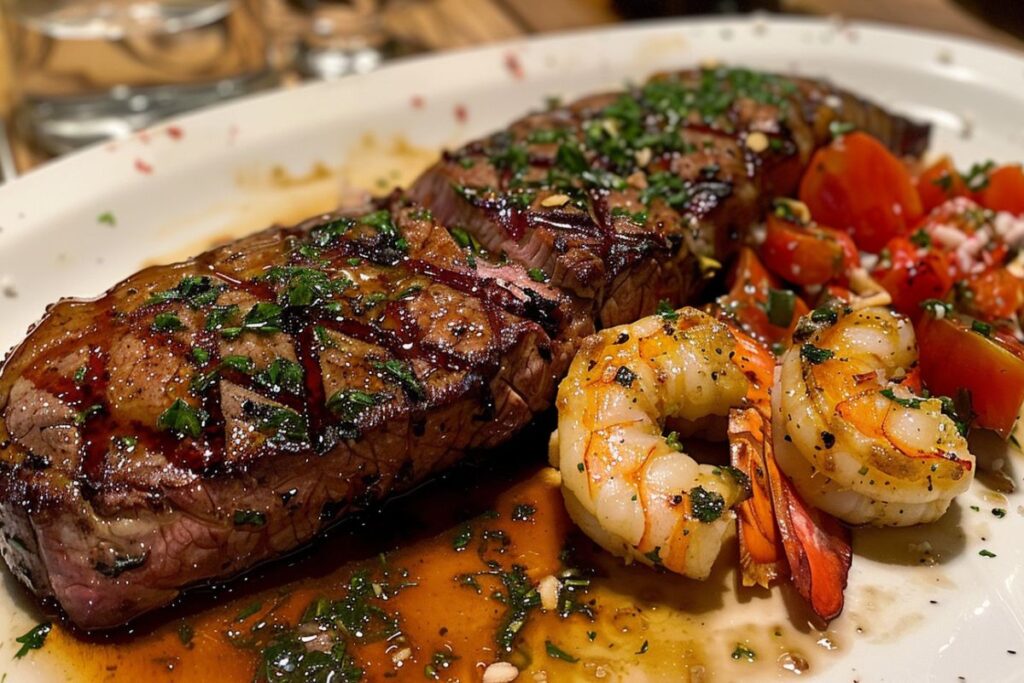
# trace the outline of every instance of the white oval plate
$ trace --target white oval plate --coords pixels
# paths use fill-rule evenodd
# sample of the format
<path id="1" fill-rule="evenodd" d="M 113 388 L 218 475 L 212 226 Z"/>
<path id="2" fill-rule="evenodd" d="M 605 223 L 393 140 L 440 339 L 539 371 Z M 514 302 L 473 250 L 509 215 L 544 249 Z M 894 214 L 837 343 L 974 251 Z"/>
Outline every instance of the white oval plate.
<path id="1" fill-rule="evenodd" d="M 63 296 L 93 296 L 147 262 L 199 251 L 212 237 L 260 229 L 270 222 L 322 210 L 338 199 L 341 182 L 403 181 L 431 159 L 430 151 L 500 128 L 550 95 L 571 96 L 618 85 L 662 68 L 678 68 L 711 59 L 763 69 L 826 77 L 893 108 L 935 123 L 934 150 L 952 153 L 961 166 L 989 157 L 1006 161 L 1024 158 L 1024 59 L 989 47 L 949 37 L 876 26 L 804 20 L 747 18 L 660 23 L 548 37 L 403 62 L 370 75 L 265 94 L 201 112 L 115 144 L 98 146 L 32 172 L 0 190 L 0 348 L 16 344 L 49 303 Z M 891 681 L 932 680 L 1007 681 L 1024 679 L 1024 510 L 1020 493 L 996 503 L 978 483 L 957 505 L 941 529 L 929 531 L 939 563 L 926 569 L 913 565 L 924 550 L 907 545 L 928 535 L 859 533 L 844 622 L 865 628 L 864 636 L 848 638 L 821 677 L 830 680 Z M 14 638 L 33 624 L 23 595 L 5 570 L 0 591 L 0 668 L 10 681 L 54 680 L 42 657 L 13 661 Z M 331 167 L 347 163 L 347 170 L 300 183 L 291 176 L 307 174 L 318 162 Z M 1007 459 L 1006 468 L 1016 480 L 1021 465 Z M 1009 510 L 1002 520 L 989 512 L 996 506 Z M 982 548 L 996 553 L 995 559 L 978 556 Z"/>

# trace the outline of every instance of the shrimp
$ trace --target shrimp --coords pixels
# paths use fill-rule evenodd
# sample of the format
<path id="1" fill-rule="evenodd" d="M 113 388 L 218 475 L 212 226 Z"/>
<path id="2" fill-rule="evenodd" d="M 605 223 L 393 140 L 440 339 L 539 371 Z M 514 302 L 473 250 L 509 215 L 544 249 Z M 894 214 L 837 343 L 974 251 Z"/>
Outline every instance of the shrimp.
<path id="1" fill-rule="evenodd" d="M 905 381 L 918 356 L 911 322 L 885 308 L 869 306 L 860 308 L 821 308 L 802 320 L 796 332 L 798 342 L 786 352 L 774 398 L 773 425 L 777 461 L 806 501 L 850 524 L 905 526 L 932 521 L 943 515 L 954 497 L 967 489 L 973 477 L 974 459 L 956 421 L 948 415 L 950 402 L 913 395 Z"/>
<path id="2" fill-rule="evenodd" d="M 569 514 L 581 529 L 608 551 L 632 561 L 665 568 L 698 580 L 708 576 L 726 535 L 734 528 L 733 506 L 747 494 L 747 478 L 732 467 L 700 464 L 683 452 L 674 435 L 663 436 L 667 420 L 693 424 L 714 417 L 725 419 L 730 409 L 743 403 L 749 382 L 733 361 L 735 340 L 725 325 L 693 308 L 682 308 L 602 331 L 585 339 L 558 391 L 558 429 L 552 439 L 551 461 L 561 471 L 563 494 Z"/>
<path id="3" fill-rule="evenodd" d="M 771 396 L 775 372 L 775 358 L 764 346 L 739 330 L 731 329 L 737 343 L 735 361 L 750 381 L 745 406 L 730 411 L 728 427 L 732 463 L 751 479 L 751 496 L 737 505 L 742 581 L 747 586 L 758 584 L 767 588 L 771 581 L 788 573 L 795 588 L 818 616 L 827 622 L 839 615 L 843 608 L 844 596 L 852 555 L 848 531 L 833 518 L 806 505 L 776 463 L 772 438 L 772 407 Z"/>

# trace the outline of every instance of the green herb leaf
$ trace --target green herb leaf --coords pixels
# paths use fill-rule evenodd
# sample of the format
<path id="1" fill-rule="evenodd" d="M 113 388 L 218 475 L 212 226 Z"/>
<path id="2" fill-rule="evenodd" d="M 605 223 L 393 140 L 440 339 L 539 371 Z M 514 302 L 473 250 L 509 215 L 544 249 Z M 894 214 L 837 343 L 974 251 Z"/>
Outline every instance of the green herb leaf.
<path id="1" fill-rule="evenodd" d="M 304 373 L 302 366 L 297 363 L 284 358 L 277 358 L 268 366 L 254 376 L 254 383 L 274 393 L 285 392 L 294 395 L 301 395 L 303 391 Z"/>
<path id="2" fill-rule="evenodd" d="M 116 226 L 117 223 L 115 215 L 111 211 L 107 211 L 102 213 L 97 216 L 97 222 L 103 224 L 113 227 Z"/>
<path id="3" fill-rule="evenodd" d="M 278 304 L 267 302 L 257 302 L 249 311 L 243 319 L 239 327 L 224 328 L 220 331 L 226 339 L 235 339 L 244 332 L 250 332 L 268 334 L 280 332 L 282 323 L 281 317 L 282 309 Z"/>
<path id="4" fill-rule="evenodd" d="M 739 661 L 740 660 L 745 660 L 749 662 L 752 662 L 756 660 L 756 653 L 751 649 L 743 645 L 738 643 L 731 655 L 732 659 Z"/>
<path id="5" fill-rule="evenodd" d="M 577 657 L 571 655 L 557 646 L 551 640 L 545 640 L 545 649 L 548 657 L 555 659 L 557 659 L 571 663 L 575 663 L 579 661 Z"/>
<path id="6" fill-rule="evenodd" d="M 979 320 L 973 320 L 971 326 L 971 330 L 985 337 L 991 337 L 993 329 L 992 325 Z"/>
<path id="7" fill-rule="evenodd" d="M 393 359 L 382 362 L 374 362 L 373 367 L 388 377 L 395 381 L 413 398 L 417 400 L 424 400 L 426 396 L 425 390 L 415 375 L 412 369 L 408 364 L 396 359 Z"/>
<path id="8" fill-rule="evenodd" d="M 145 306 L 172 301 L 180 301 L 186 303 L 191 309 L 199 309 L 213 304 L 224 287 L 214 282 L 210 277 L 189 275 L 183 277 L 173 289 L 157 292 L 152 295 L 143 305 Z"/>
<path id="9" fill-rule="evenodd" d="M 244 526 L 263 527 L 266 523 L 266 516 L 263 512 L 247 509 L 234 510 L 232 521 L 235 526 Z"/>
<path id="10" fill-rule="evenodd" d="M 354 389 L 345 389 L 335 392 L 328 400 L 326 406 L 329 411 L 348 422 L 354 422 L 367 410 L 377 405 L 382 404 L 391 399 L 390 395 L 378 392 L 373 393 Z"/>
<path id="11" fill-rule="evenodd" d="M 769 321 L 772 325 L 784 328 L 788 328 L 792 321 L 796 303 L 796 297 L 795 293 L 789 290 L 780 290 L 769 288 L 767 301 L 765 310 Z"/>
<path id="12" fill-rule="evenodd" d="M 813 364 L 819 364 L 834 357 L 834 352 L 830 349 L 820 348 L 806 342 L 801 348 L 800 354 L 803 359 Z"/>
<path id="13" fill-rule="evenodd" d="M 45 622 L 38 625 L 23 635 L 15 639 L 17 643 L 21 643 L 21 648 L 15 653 L 14 658 L 21 659 L 31 650 L 42 649 L 46 639 L 52 628 L 51 622 Z"/>
<path id="14" fill-rule="evenodd" d="M 725 506 L 724 498 L 719 494 L 715 492 L 706 490 L 703 486 L 698 486 L 690 490 L 689 495 L 692 516 L 701 522 L 706 523 L 710 523 L 720 518 L 724 512 Z"/>
<path id="15" fill-rule="evenodd" d="M 269 436 L 269 441 L 277 445 L 287 445 L 300 446 L 309 443 L 308 425 L 305 418 L 297 412 L 290 408 L 252 401 L 245 401 L 242 405 L 243 414 L 252 421 L 258 431 Z"/>
<path id="16" fill-rule="evenodd" d="M 626 388 L 630 388 L 633 384 L 636 378 L 636 374 L 627 367 L 622 365 L 617 371 L 613 379 L 617 383 Z"/>
<path id="17" fill-rule="evenodd" d="M 982 549 L 979 553 L 980 556 L 988 558 L 993 558 L 997 557 L 997 555 L 986 549 Z"/>
<path id="18" fill-rule="evenodd" d="M 834 120 L 829 123 L 829 132 L 832 138 L 837 138 L 847 134 L 856 130 L 856 126 L 852 123 L 838 120 Z"/>
<path id="19" fill-rule="evenodd" d="M 678 319 L 679 315 L 672 307 L 668 300 L 663 299 L 658 302 L 656 312 L 663 320 L 670 321 L 674 321 Z"/>
<path id="20" fill-rule="evenodd" d="M 169 312 L 165 312 L 155 315 L 152 325 L 152 329 L 156 332 L 167 333 L 184 329 L 184 325 L 180 319 L 175 313 Z"/>
<path id="21" fill-rule="evenodd" d="M 208 417 L 205 411 L 198 410 L 179 398 L 159 416 L 157 426 L 160 430 L 170 432 L 179 438 L 190 437 L 195 438 L 199 437 Z"/>
<path id="22" fill-rule="evenodd" d="M 517 504 L 512 511 L 511 519 L 514 521 L 528 521 L 536 512 L 536 507 L 529 504 Z"/>
<path id="23" fill-rule="evenodd" d="M 468 547 L 472 537 L 473 532 L 472 527 L 468 525 L 463 525 L 456 533 L 452 541 L 452 547 L 456 552 L 460 552 Z"/>
<path id="24" fill-rule="evenodd" d="M 530 268 L 527 272 L 530 278 L 534 281 L 540 283 L 545 283 L 548 279 L 546 273 L 542 269 L 538 268 Z"/>

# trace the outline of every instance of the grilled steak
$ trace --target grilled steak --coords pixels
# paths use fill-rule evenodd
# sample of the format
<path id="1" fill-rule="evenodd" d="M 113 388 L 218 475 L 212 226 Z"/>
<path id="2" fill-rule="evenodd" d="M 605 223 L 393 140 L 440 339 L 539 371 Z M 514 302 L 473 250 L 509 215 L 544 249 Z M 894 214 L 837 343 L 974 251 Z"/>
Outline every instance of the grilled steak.
<path id="1" fill-rule="evenodd" d="M 188 583 L 234 573 L 297 547 L 349 509 L 422 480 L 469 450 L 499 444 L 549 405 L 577 341 L 592 329 L 588 316 L 575 315 L 567 298 L 530 278 L 520 266 L 492 264 L 466 251 L 424 211 L 395 198 L 381 210 L 357 217 L 325 216 L 291 229 L 271 229 L 182 264 L 142 271 L 93 301 L 64 301 L 54 307 L 7 363 L 0 390 L 4 399 L 2 486 L 3 553 L 9 565 L 37 594 L 55 597 L 72 621 L 86 628 L 109 627 L 170 600 Z"/>
<path id="2" fill-rule="evenodd" d="M 679 305 L 692 299 L 708 270 L 734 251 L 740 236 L 777 196 L 794 195 L 801 174 L 815 148 L 830 139 L 830 123 L 843 120 L 870 131 L 901 155 L 919 155 L 928 143 L 928 128 L 888 114 L 878 107 L 820 82 L 724 68 L 656 75 L 644 85 L 624 92 L 594 96 L 522 118 L 507 129 L 448 153 L 409 190 L 446 225 L 463 227 L 486 248 L 541 271 L 555 284 L 591 301 L 600 326 L 628 323 L 653 310 L 660 299 Z"/>
<path id="3" fill-rule="evenodd" d="M 828 138 L 829 122 L 841 118 L 859 123 L 902 154 L 918 154 L 927 142 L 926 130 L 821 84 L 734 70 L 660 75 L 638 89 L 590 98 L 525 118 L 503 132 L 449 154 L 418 181 L 408 197 L 399 192 L 362 211 L 320 216 L 293 228 L 273 228 L 183 263 L 144 270 L 95 300 L 58 302 L 6 361 L 0 380 L 0 550 L 14 573 L 38 595 L 55 599 L 73 622 L 87 629 L 115 626 L 169 601 L 188 584 L 228 576 L 299 546 L 346 512 L 412 485 L 473 450 L 503 442 L 549 405 L 578 342 L 596 326 L 626 322 L 652 311 L 659 300 L 686 302 L 773 196 L 792 193 L 812 150 Z"/>

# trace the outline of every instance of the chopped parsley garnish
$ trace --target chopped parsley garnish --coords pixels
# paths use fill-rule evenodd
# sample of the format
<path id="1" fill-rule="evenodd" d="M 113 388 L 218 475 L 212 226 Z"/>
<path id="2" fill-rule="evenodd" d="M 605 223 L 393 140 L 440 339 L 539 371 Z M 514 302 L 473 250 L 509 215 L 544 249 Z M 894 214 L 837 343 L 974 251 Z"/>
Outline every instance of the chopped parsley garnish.
<path id="1" fill-rule="evenodd" d="M 374 368 L 396 382 L 413 398 L 419 400 L 424 400 L 426 396 L 425 390 L 415 375 L 412 369 L 408 364 L 396 359 L 392 359 L 387 361 L 373 363 Z"/>
<path id="2" fill-rule="evenodd" d="M 260 279 L 284 286 L 278 299 L 281 306 L 306 307 L 320 305 L 352 285 L 351 279 L 343 278 L 334 281 L 323 271 L 312 268 L 295 266 L 273 266 Z"/>
<path id="3" fill-rule="evenodd" d="M 932 242 L 931 237 L 924 229 L 919 229 L 910 235 L 910 241 L 920 248 L 925 249 L 929 248 Z"/>
<path id="4" fill-rule="evenodd" d="M 258 601 L 253 601 L 241 609 L 235 616 L 235 622 L 242 622 L 259 612 L 262 607 L 262 603 Z"/>
<path id="5" fill-rule="evenodd" d="M 195 362 L 201 365 L 207 363 L 210 358 L 210 352 L 200 347 L 193 347 L 191 350 L 191 356 Z"/>
<path id="6" fill-rule="evenodd" d="M 666 444 L 671 448 L 679 452 L 682 452 L 684 448 L 682 443 L 677 432 L 672 430 L 665 438 Z"/>
<path id="7" fill-rule="evenodd" d="M 173 289 L 157 292 L 152 295 L 143 305 L 150 305 L 174 301 L 181 301 L 193 309 L 199 309 L 214 303 L 223 289 L 223 285 L 217 285 L 209 276 L 197 276 L 189 275 L 183 277 Z"/>
<path id="8" fill-rule="evenodd" d="M 166 333 L 172 332 L 184 329 L 184 325 L 178 316 L 174 313 L 168 312 L 160 313 L 155 316 L 152 324 L 152 328 L 155 332 Z"/>
<path id="9" fill-rule="evenodd" d="M 756 660 L 756 653 L 751 649 L 741 644 L 737 644 L 731 655 L 732 659 L 739 661 L 740 660 L 745 660 L 749 662 L 752 662 Z"/>
<path id="10" fill-rule="evenodd" d="M 111 211 L 107 211 L 102 213 L 97 216 L 97 222 L 103 224 L 113 227 L 116 226 L 117 223 L 115 215 Z"/>
<path id="11" fill-rule="evenodd" d="M 952 304 L 936 299 L 928 299 L 921 302 L 920 306 L 932 315 L 936 317 L 944 317 L 952 314 L 953 310 Z"/>
<path id="12" fill-rule="evenodd" d="M 721 517 L 725 508 L 725 502 L 723 497 L 716 492 L 706 490 L 703 486 L 698 486 L 690 490 L 689 494 L 692 516 L 701 522 L 705 523 L 709 523 L 713 522 Z"/>
<path id="13" fill-rule="evenodd" d="M 266 515 L 262 512 L 249 509 L 240 509 L 234 511 L 232 521 L 235 526 L 244 526 L 263 527 L 266 523 Z"/>
<path id="14" fill-rule="evenodd" d="M 979 553 L 980 556 L 988 558 L 993 558 L 997 557 L 997 555 L 986 549 L 982 549 Z"/>
<path id="15" fill-rule="evenodd" d="M 829 123 L 829 132 L 832 138 L 837 138 L 856 130 L 856 126 L 851 123 L 838 120 L 834 120 Z"/>
<path id="16" fill-rule="evenodd" d="M 186 622 L 182 622 L 177 629 L 177 633 L 179 640 L 183 646 L 190 647 L 193 640 L 195 632 L 193 626 Z"/>
<path id="17" fill-rule="evenodd" d="M 102 412 L 103 408 L 103 404 L 93 404 L 78 412 L 74 415 L 74 421 L 76 425 L 81 426 L 85 424 L 88 420 L 90 418 Z"/>
<path id="18" fill-rule="evenodd" d="M 663 561 L 660 555 L 661 546 L 656 546 L 653 550 L 648 552 L 643 555 L 654 564 L 657 565 L 661 565 Z"/>
<path id="19" fill-rule="evenodd" d="M 268 302 L 257 302 L 249 311 L 243 319 L 240 326 L 224 328 L 220 332 L 226 339 L 235 339 L 244 332 L 250 332 L 268 334 L 280 332 L 282 323 L 281 317 L 282 309 L 279 305 Z"/>
<path id="20" fill-rule="evenodd" d="M 194 393 L 201 393 L 207 390 L 220 376 L 224 369 L 230 369 L 245 375 L 251 375 L 254 370 L 254 363 L 252 359 L 246 356 L 236 355 L 228 355 L 223 357 L 218 365 L 207 372 L 194 375 L 190 382 L 190 390 Z"/>
<path id="21" fill-rule="evenodd" d="M 254 383 L 274 393 L 284 392 L 299 396 L 303 392 L 304 372 L 302 366 L 297 363 L 284 358 L 277 358 L 268 366 L 254 376 Z"/>
<path id="22" fill-rule="evenodd" d="M 531 280 L 541 283 L 545 282 L 549 279 L 546 274 L 542 269 L 538 268 L 530 268 L 527 272 Z"/>
<path id="23" fill-rule="evenodd" d="M 913 397 L 906 398 L 897 396 L 892 389 L 887 388 L 881 390 L 879 393 L 884 397 L 902 407 L 912 409 L 918 409 L 922 406 L 924 399 Z"/>
<path id="24" fill-rule="evenodd" d="M 989 174 L 995 167 L 995 163 L 988 159 L 987 161 L 973 164 L 966 174 L 962 174 L 962 178 L 968 189 L 972 192 L 977 192 L 986 188 L 989 183 Z"/>
<path id="25" fill-rule="evenodd" d="M 15 653 L 14 657 L 18 659 L 23 658 L 31 650 L 36 650 L 42 648 L 48 635 L 52 629 L 52 625 L 49 621 L 39 624 L 23 635 L 16 638 L 16 642 L 21 644 L 20 649 Z"/>
<path id="26" fill-rule="evenodd" d="M 375 229 L 384 241 L 386 246 L 400 252 L 406 251 L 408 247 L 408 243 L 406 239 L 402 237 L 390 214 L 387 210 L 380 210 L 363 216 L 359 220 L 360 223 L 367 225 Z"/>
<path id="27" fill-rule="evenodd" d="M 649 649 L 649 641 L 645 639 L 640 647 L 640 649 L 634 654 L 638 655 L 642 655 L 647 653 Z"/>
<path id="28" fill-rule="evenodd" d="M 511 519 L 514 521 L 526 521 L 533 517 L 536 512 L 536 507 L 530 504 L 517 504 L 512 511 Z"/>
<path id="29" fill-rule="evenodd" d="M 795 293 L 789 290 L 780 290 L 769 288 L 765 310 L 769 321 L 772 325 L 784 328 L 788 328 L 792 321 L 796 303 L 796 297 Z"/>
<path id="30" fill-rule="evenodd" d="M 819 364 L 834 357 L 834 352 L 830 349 L 820 348 L 806 342 L 801 348 L 800 354 L 803 359 L 813 364 Z"/>
<path id="31" fill-rule="evenodd" d="M 524 568 L 520 565 L 514 565 L 511 571 L 501 572 L 500 577 L 505 589 L 504 600 L 507 610 L 496 636 L 496 641 L 500 648 L 507 652 L 511 651 L 516 636 L 525 623 L 526 617 L 530 610 L 540 605 L 540 596 L 529 580 Z"/>
<path id="32" fill-rule="evenodd" d="M 348 422 L 354 422 L 367 410 L 377 405 L 387 402 L 392 396 L 379 392 L 369 392 L 353 389 L 343 389 L 332 394 L 327 401 L 326 406 L 329 411 Z"/>
<path id="33" fill-rule="evenodd" d="M 473 531 L 471 526 L 465 525 L 458 530 L 452 540 L 452 548 L 457 552 L 461 552 L 467 548 L 472 538 Z"/>
<path id="34" fill-rule="evenodd" d="M 220 329 L 233 320 L 237 314 L 239 309 L 237 305 L 232 304 L 225 306 L 213 306 L 208 311 L 204 327 L 208 331 L 215 331 Z"/>
<path id="35" fill-rule="evenodd" d="M 829 325 L 834 324 L 838 319 L 838 314 L 833 308 L 826 306 L 822 306 L 812 310 L 811 317 L 812 322 L 820 324 Z"/>
<path id="36" fill-rule="evenodd" d="M 159 416 L 157 426 L 160 430 L 170 432 L 179 438 L 190 437 L 195 438 L 199 437 L 208 418 L 207 412 L 195 408 L 179 398 Z"/>
<path id="37" fill-rule="evenodd" d="M 971 326 L 971 330 L 985 337 L 991 337 L 993 329 L 992 325 L 979 320 L 973 320 Z"/>
<path id="38" fill-rule="evenodd" d="M 663 299 L 658 302 L 656 312 L 663 320 L 670 321 L 674 321 L 678 319 L 679 315 L 673 308 L 668 300 Z"/>
<path id="39" fill-rule="evenodd" d="M 253 421 L 258 431 L 269 436 L 269 441 L 275 444 L 303 445 L 309 442 L 308 426 L 305 418 L 297 412 L 289 408 L 251 401 L 246 401 L 242 404 L 243 412 L 246 417 Z"/>
<path id="40" fill-rule="evenodd" d="M 355 221 L 349 218 L 340 218 L 331 221 L 323 225 L 313 228 L 310 232 L 310 238 L 313 245 L 320 248 L 327 248 L 333 246 L 338 240 L 343 235 L 355 224 Z"/>
<path id="41" fill-rule="evenodd" d="M 557 646 L 551 640 L 545 640 L 545 649 L 548 657 L 555 659 L 557 659 L 571 663 L 575 663 L 579 661 L 577 657 L 571 655 Z"/>
<path id="42" fill-rule="evenodd" d="M 992 515 L 998 518 L 1003 518 L 1006 516 L 1007 512 L 1004 508 L 993 508 L 991 511 Z"/>
<path id="43" fill-rule="evenodd" d="M 76 369 L 73 375 L 73 383 L 77 386 L 82 386 L 85 381 L 88 369 L 87 366 L 84 365 Z"/>

